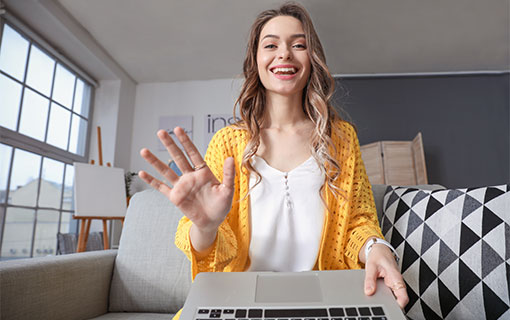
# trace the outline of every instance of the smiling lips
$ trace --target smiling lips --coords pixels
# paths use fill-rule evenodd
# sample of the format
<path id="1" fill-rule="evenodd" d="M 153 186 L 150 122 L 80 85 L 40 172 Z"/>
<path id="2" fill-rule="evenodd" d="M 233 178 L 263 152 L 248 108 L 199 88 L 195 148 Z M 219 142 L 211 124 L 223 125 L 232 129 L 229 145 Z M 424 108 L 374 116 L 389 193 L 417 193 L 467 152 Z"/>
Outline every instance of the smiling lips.
<path id="1" fill-rule="evenodd" d="M 291 65 L 280 65 L 273 67 L 269 70 L 275 75 L 276 78 L 283 80 L 288 80 L 294 77 L 297 73 L 298 69 L 295 67 Z"/>

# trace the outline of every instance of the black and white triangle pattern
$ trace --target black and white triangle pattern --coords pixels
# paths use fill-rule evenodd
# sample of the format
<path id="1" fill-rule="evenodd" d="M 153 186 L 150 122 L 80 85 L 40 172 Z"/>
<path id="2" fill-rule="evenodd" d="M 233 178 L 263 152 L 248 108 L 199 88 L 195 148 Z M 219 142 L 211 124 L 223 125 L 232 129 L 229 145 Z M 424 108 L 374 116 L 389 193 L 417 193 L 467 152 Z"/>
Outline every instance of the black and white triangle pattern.
<path id="1" fill-rule="evenodd" d="M 383 234 L 401 256 L 400 268 L 408 287 L 410 301 L 406 308 L 406 314 L 411 319 L 510 319 L 510 185 L 500 185 L 491 187 L 427 191 L 414 188 L 388 186 L 384 198 L 383 216 L 381 222 Z"/>

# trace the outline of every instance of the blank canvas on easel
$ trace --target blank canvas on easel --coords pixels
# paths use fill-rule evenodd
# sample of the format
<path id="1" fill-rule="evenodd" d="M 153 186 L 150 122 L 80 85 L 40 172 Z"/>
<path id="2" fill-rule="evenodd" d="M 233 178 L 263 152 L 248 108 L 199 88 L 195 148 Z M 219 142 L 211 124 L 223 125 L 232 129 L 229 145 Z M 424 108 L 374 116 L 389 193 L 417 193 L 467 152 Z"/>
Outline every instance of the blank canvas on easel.
<path id="1" fill-rule="evenodd" d="M 99 217 L 103 216 L 116 217 L 124 217 L 126 212 L 126 198 L 125 189 L 124 170 L 120 168 L 92 165 L 84 163 L 74 163 L 75 173 L 74 193 L 75 205 L 75 216 L 88 216 Z"/>

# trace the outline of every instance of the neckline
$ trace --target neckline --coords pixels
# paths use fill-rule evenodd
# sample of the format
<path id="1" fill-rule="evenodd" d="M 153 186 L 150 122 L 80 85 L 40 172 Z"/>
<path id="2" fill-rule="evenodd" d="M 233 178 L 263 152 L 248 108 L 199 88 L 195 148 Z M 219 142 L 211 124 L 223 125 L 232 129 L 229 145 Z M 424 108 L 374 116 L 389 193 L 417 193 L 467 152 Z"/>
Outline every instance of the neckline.
<path id="1" fill-rule="evenodd" d="M 282 175 L 287 175 L 303 167 L 309 162 L 314 159 L 313 156 L 311 156 L 303 162 L 292 169 L 288 171 L 282 171 L 273 167 L 267 163 L 267 162 L 264 158 L 257 155 L 254 155 L 254 158 L 260 159 L 262 164 L 266 167 L 275 172 Z"/>

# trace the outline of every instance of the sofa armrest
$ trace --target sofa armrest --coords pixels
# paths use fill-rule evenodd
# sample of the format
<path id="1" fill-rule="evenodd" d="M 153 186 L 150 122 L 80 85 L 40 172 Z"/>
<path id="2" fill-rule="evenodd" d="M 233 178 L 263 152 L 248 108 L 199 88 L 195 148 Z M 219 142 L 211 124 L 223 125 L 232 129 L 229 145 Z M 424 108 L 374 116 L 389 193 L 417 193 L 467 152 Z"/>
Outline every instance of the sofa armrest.
<path id="1" fill-rule="evenodd" d="M 0 319 L 88 319 L 106 313 L 108 306 L 109 289 L 117 250 L 105 250 L 57 256 L 5 261 L 0 262 Z"/>

